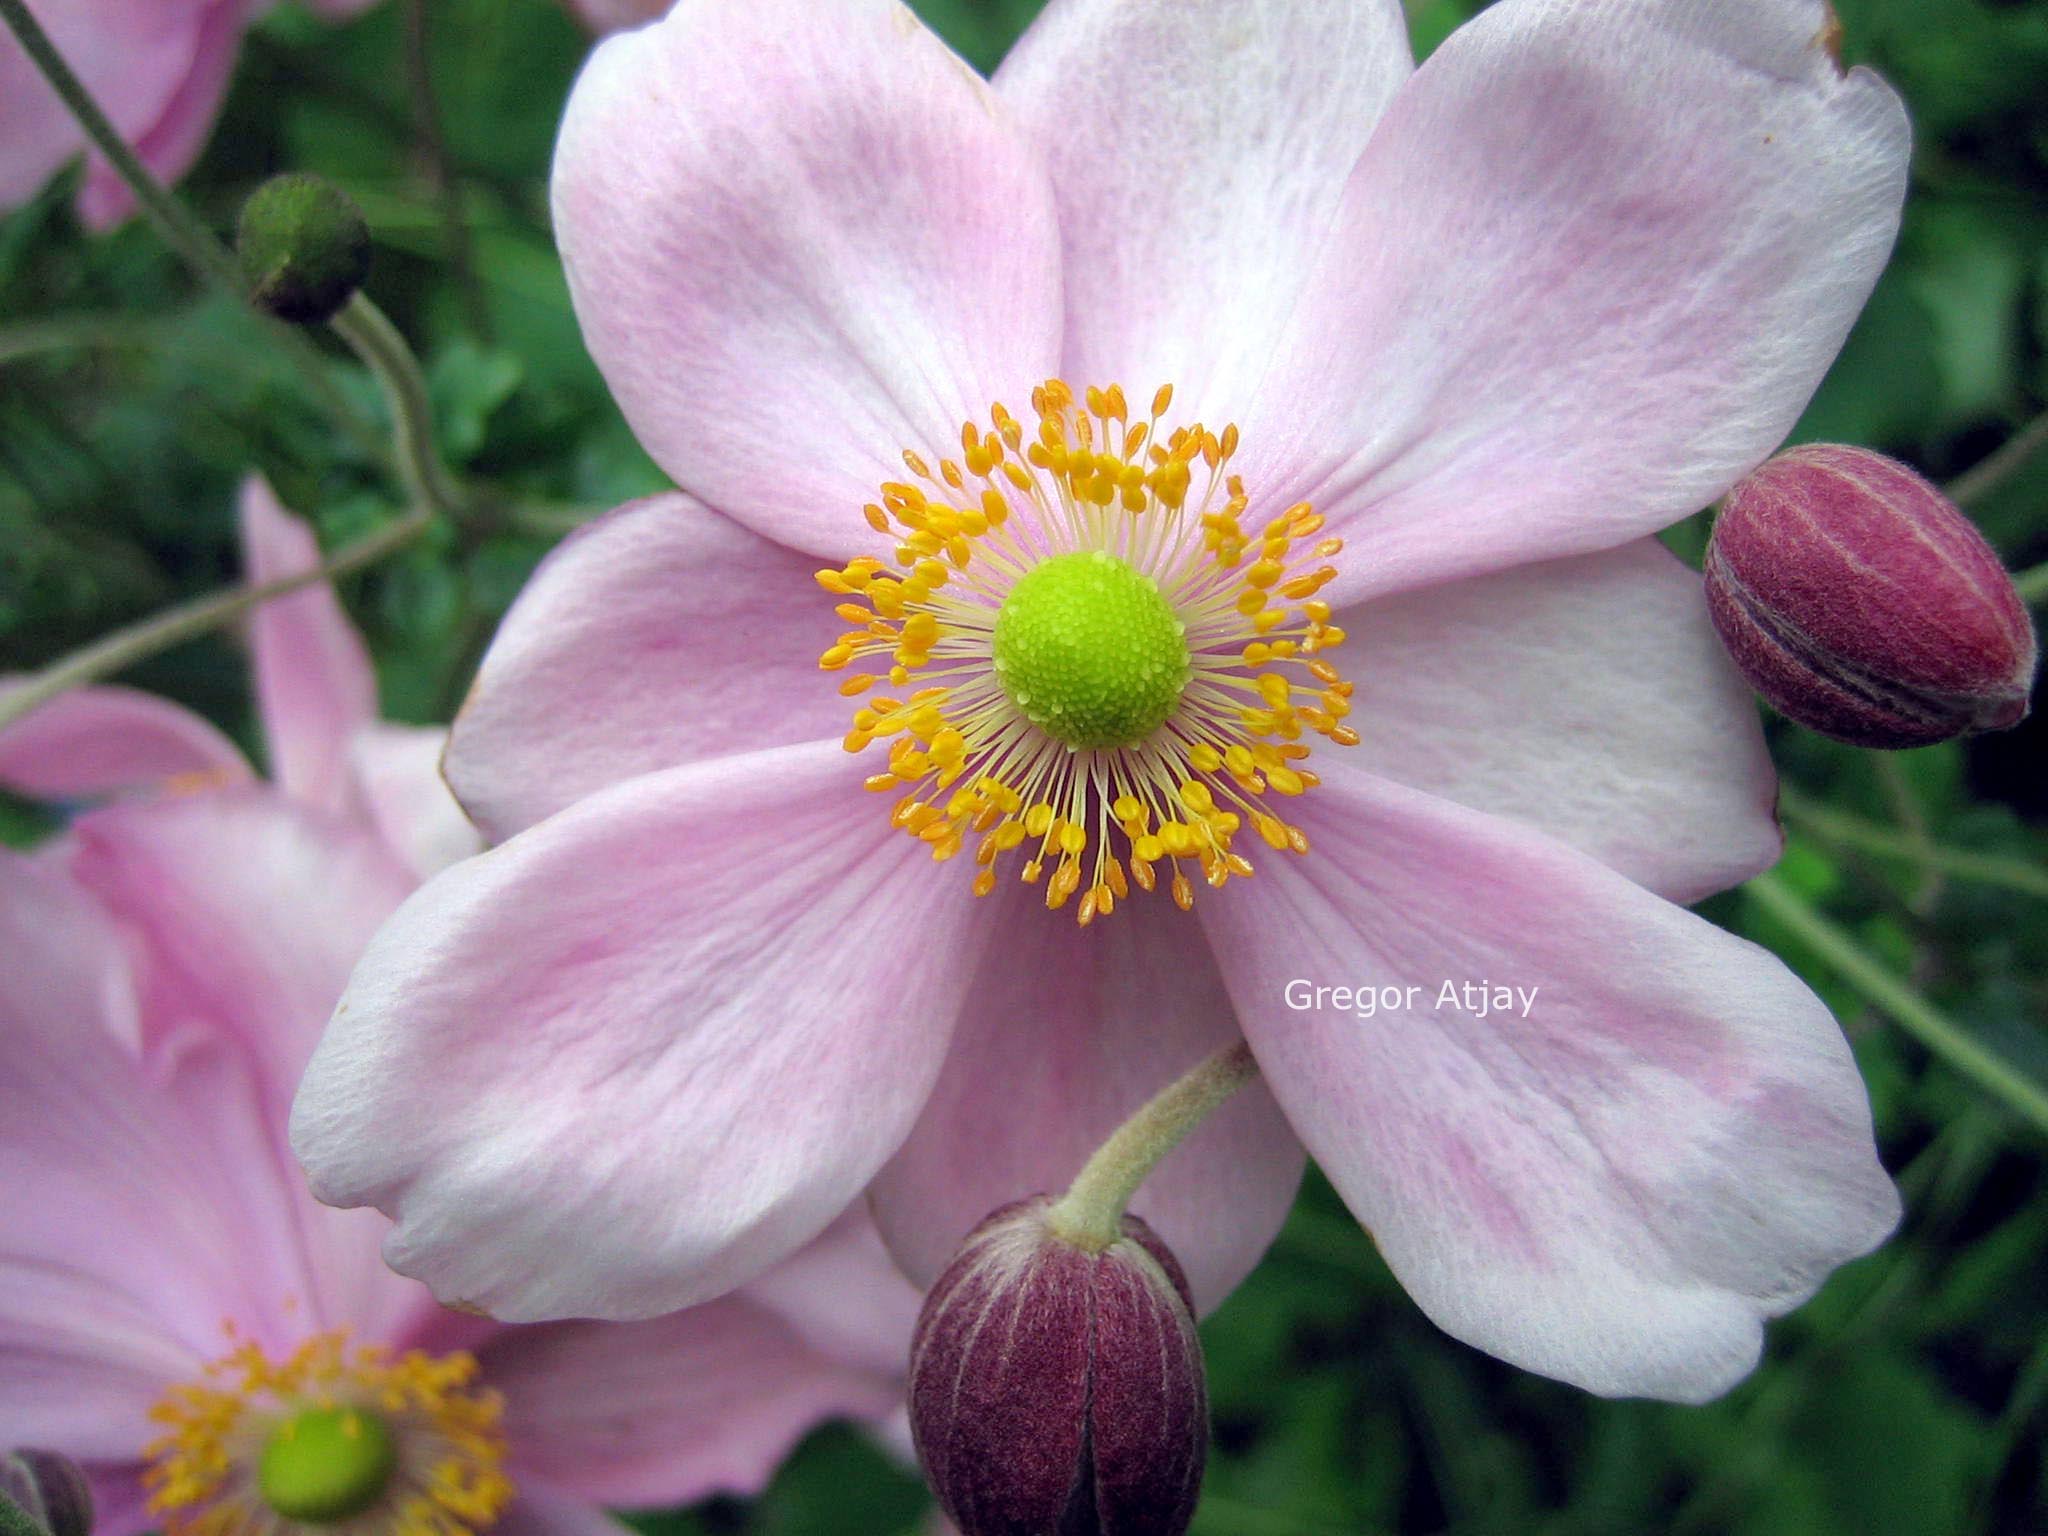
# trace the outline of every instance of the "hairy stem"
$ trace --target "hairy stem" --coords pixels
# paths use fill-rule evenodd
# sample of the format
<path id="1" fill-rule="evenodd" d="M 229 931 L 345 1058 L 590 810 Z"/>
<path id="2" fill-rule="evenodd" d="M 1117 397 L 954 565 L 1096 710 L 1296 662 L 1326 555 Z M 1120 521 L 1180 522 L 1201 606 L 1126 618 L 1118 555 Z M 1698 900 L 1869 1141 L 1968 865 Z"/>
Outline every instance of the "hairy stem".
<path id="1" fill-rule="evenodd" d="M 1870 853 L 1917 863 L 1926 869 L 1971 882 L 2007 888 L 2031 896 L 2048 898 L 2048 870 L 2030 862 L 1942 846 L 1828 807 L 1788 787 L 1781 787 L 1780 807 L 1792 822 L 1824 841 Z"/>
<path id="2" fill-rule="evenodd" d="M 378 378 L 393 412 L 395 460 L 412 502 L 447 512 L 459 511 L 465 499 L 442 459 L 434 439 L 431 404 L 424 375 L 412 351 L 390 320 L 366 295 L 358 291 L 331 320 L 331 326 Z"/>
<path id="3" fill-rule="evenodd" d="M 137 662 L 216 629 L 268 601 L 321 581 L 338 578 L 374 563 L 419 538 L 433 522 L 434 508 L 421 506 L 342 549 L 312 569 L 262 584 L 247 585 L 191 601 L 109 634 L 27 678 L 22 685 L 0 696 L 0 727 L 4 727 L 66 691 L 106 679 Z"/>
<path id="4" fill-rule="evenodd" d="M 1248 1045 L 1240 1041 L 1210 1056 L 1143 1106 L 1094 1153 L 1063 1197 L 1047 1213 L 1051 1228 L 1061 1239 L 1098 1252 L 1121 1238 L 1121 1220 L 1132 1196 L 1155 1166 L 1237 1090 L 1259 1074 Z"/>
<path id="5" fill-rule="evenodd" d="M 153 176 L 118 132 L 21 0 L 0 0 L 0 16 L 23 50 L 136 199 L 138 206 L 164 239 L 198 275 L 239 300 L 247 301 L 248 286 L 232 251 Z M 299 331 L 263 315 L 266 331 L 299 369 L 311 389 L 343 430 L 375 454 L 377 443 L 330 378 L 318 350 Z"/>
<path id="6" fill-rule="evenodd" d="M 1864 951 L 1847 932 L 1823 915 L 1773 873 L 1755 877 L 1743 888 L 1757 903 L 1795 933 L 1871 1003 L 1892 1018 L 1932 1054 L 1975 1083 L 2044 1134 L 2048 1134 L 2048 1090 L 2028 1078 L 1926 1001 L 1917 991 Z"/>

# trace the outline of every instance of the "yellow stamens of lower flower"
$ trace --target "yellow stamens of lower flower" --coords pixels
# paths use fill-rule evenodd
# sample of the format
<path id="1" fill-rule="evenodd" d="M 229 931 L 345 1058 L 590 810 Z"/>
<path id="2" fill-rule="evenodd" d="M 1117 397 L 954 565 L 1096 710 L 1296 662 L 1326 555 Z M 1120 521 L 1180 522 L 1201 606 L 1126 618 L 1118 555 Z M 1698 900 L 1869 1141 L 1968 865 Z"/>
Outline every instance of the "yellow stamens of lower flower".
<path id="1" fill-rule="evenodd" d="M 475 1536 L 496 1522 L 515 1492 L 502 1470 L 505 1448 L 497 1394 L 476 1387 L 477 1362 L 465 1352 L 436 1357 L 415 1351 L 396 1356 L 376 1347 L 351 1347 L 344 1333 L 317 1335 L 275 1363 L 256 1345 L 244 1342 L 207 1367 L 202 1381 L 173 1388 L 151 1412 L 166 1433 L 146 1448 L 151 1507 L 170 1536 L 264 1536 L 315 1531 L 334 1536 Z"/>
<path id="2" fill-rule="evenodd" d="M 1158 390 L 1149 419 L 1133 423 L 1121 388 L 1074 390 L 1056 379 L 1034 391 L 1035 435 L 998 403 L 987 431 L 965 424 L 960 455 L 935 467 L 906 451 L 907 480 L 886 483 L 864 515 L 875 532 L 897 537 L 893 564 L 867 556 L 817 575 L 849 627 L 819 659 L 822 670 L 849 672 L 839 691 L 857 702 L 846 750 L 888 741 L 888 769 L 865 780 L 870 790 L 898 795 L 891 822 L 949 860 L 975 839 L 976 894 L 990 892 L 1003 856 L 1023 848 L 1022 880 L 1045 883 L 1047 907 L 1057 910 L 1076 897 L 1082 925 L 1161 878 L 1182 910 L 1193 904 L 1189 865 L 1213 888 L 1253 870 L 1234 842 L 1247 824 L 1270 849 L 1306 853 L 1307 837 L 1270 808 L 1315 786 L 1304 731 L 1352 746 L 1351 687 L 1321 655 L 1346 638 L 1317 594 L 1337 573 L 1326 561 L 1342 548 L 1306 502 L 1247 530 L 1248 491 L 1229 469 L 1239 432 L 1160 427 L 1173 391 Z"/>

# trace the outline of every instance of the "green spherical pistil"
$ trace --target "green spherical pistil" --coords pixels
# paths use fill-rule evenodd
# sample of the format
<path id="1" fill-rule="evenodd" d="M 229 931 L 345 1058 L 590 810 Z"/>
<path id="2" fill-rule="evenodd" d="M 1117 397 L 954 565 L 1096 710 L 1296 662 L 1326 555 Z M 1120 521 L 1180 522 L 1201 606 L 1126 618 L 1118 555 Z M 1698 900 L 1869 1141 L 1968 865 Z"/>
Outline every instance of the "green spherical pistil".
<path id="1" fill-rule="evenodd" d="M 1076 748 L 1125 747 L 1141 743 L 1173 713 L 1191 673 L 1183 625 L 1155 582 L 1122 560 L 1098 550 L 1057 555 L 1032 569 L 1014 585 L 1000 608 L 994 628 L 993 660 L 1000 687 L 1030 720 L 1049 735 Z"/>
<path id="2" fill-rule="evenodd" d="M 313 1408 L 299 1411 L 276 1426 L 263 1449 L 258 1470 L 259 1492 L 272 1510 L 287 1519 L 316 1524 L 342 1522 L 368 1511 L 386 1491 L 397 1461 L 396 1450 L 389 1428 L 377 1414 L 356 1408 Z"/>

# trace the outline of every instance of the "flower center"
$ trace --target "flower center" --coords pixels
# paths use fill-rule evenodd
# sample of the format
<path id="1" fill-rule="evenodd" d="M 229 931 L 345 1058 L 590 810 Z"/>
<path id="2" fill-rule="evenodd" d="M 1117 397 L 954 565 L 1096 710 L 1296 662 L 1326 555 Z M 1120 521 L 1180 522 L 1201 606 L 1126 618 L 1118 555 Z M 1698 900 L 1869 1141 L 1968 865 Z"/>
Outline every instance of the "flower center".
<path id="1" fill-rule="evenodd" d="M 383 1495 L 396 1466 L 397 1454 L 390 1430 L 380 1415 L 357 1407 L 307 1408 L 285 1419 L 272 1430 L 259 1458 L 258 1485 L 263 1498 L 273 1511 L 289 1519 L 324 1525 L 348 1519 L 368 1510 Z"/>
<path id="2" fill-rule="evenodd" d="M 936 467 L 906 450 L 907 481 L 886 483 L 864 512 L 871 529 L 896 538 L 893 563 L 867 556 L 816 576 L 850 627 L 819 659 L 855 705 L 848 752 L 887 740 L 888 768 L 865 779 L 869 790 L 897 795 L 891 821 L 948 861 L 975 839 L 976 895 L 992 892 L 1004 856 L 1022 852 L 1021 879 L 1045 885 L 1046 906 L 1056 911 L 1077 895 L 1082 925 L 1165 879 L 1178 907 L 1193 905 L 1191 870 L 1213 888 L 1253 872 L 1237 841 L 1247 824 L 1268 848 L 1306 854 L 1307 837 L 1272 808 L 1317 786 L 1304 733 L 1352 746 L 1351 687 L 1321 655 L 1346 638 L 1317 592 L 1337 574 L 1325 561 L 1342 549 L 1306 502 L 1247 526 L 1251 495 L 1229 466 L 1238 444 L 1237 428 L 1162 427 L 1173 390 L 1158 390 L 1149 420 L 1133 421 L 1120 387 L 1075 392 L 1056 379 L 1034 391 L 1035 435 L 998 403 L 989 430 L 963 425 L 960 456 Z"/>
<path id="3" fill-rule="evenodd" d="M 172 1388 L 151 1412 L 166 1432 L 147 1448 L 150 1506 L 170 1536 L 289 1536 L 296 1531 L 331 1536 L 475 1536 L 496 1522 L 515 1491 L 501 1469 L 505 1450 L 497 1394 L 476 1388 L 477 1363 L 465 1352 L 436 1357 L 415 1351 L 394 1357 L 377 1347 L 351 1347 L 344 1333 L 315 1336 L 278 1362 L 246 1342 L 207 1367 L 201 1381 Z"/>
<path id="4" fill-rule="evenodd" d="M 1053 737 L 1076 748 L 1135 747 L 1170 717 L 1191 674 L 1184 627 L 1154 581 L 1103 550 L 1055 555 L 1021 577 L 1004 597 L 993 628 L 992 659 L 999 685 L 1026 718 Z"/>

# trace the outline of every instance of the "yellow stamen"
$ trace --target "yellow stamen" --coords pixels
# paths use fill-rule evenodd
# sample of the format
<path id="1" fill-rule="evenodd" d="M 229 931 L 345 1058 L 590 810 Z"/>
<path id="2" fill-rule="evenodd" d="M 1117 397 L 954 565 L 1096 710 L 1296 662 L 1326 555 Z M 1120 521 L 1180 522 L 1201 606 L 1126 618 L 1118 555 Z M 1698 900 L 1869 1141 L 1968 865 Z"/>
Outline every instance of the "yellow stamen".
<path id="1" fill-rule="evenodd" d="M 150 1413 L 165 1432 L 145 1449 L 150 1505 L 168 1536 L 265 1536 L 317 1532 L 327 1536 L 477 1536 L 497 1521 L 515 1492 L 502 1467 L 506 1449 L 498 1394 L 477 1387 L 478 1363 L 466 1352 L 436 1356 L 349 1344 L 345 1332 L 311 1338 L 275 1362 L 253 1343 L 241 1342 L 206 1368 L 201 1381 L 172 1388 Z M 261 1483 L 261 1462 L 279 1434 L 318 1409 L 359 1412 L 390 1437 L 393 1460 L 387 1483 L 372 1504 L 339 1520 L 316 1522 L 288 1518 L 266 1502 Z"/>
<path id="2" fill-rule="evenodd" d="M 1045 884 L 1046 906 L 1057 911 L 1075 897 L 1079 923 L 1110 916 L 1132 891 L 1156 890 L 1155 864 L 1171 861 L 1166 887 L 1181 909 L 1193 905 L 1192 872 L 1213 888 L 1254 868 L 1233 840 L 1248 825 L 1272 851 L 1306 853 L 1307 838 L 1272 807 L 1315 788 L 1305 732 L 1346 747 L 1360 739 L 1347 723 L 1352 689 L 1327 659 L 1344 638 L 1320 592 L 1335 578 L 1341 543 L 1307 502 L 1255 519 L 1251 492 L 1229 468 L 1240 443 L 1236 425 L 1163 427 L 1173 389 L 1156 391 L 1149 420 L 1134 421 L 1120 386 L 1082 390 L 1051 379 L 1033 392 L 1034 431 L 997 403 L 987 426 L 963 425 L 959 460 L 902 455 L 910 480 L 885 483 L 863 513 L 872 529 L 896 536 L 895 570 L 869 556 L 817 575 L 849 628 L 819 659 L 824 671 L 854 671 L 837 685 L 858 706 L 844 745 L 854 753 L 886 740 L 889 770 L 864 782 L 903 796 L 891 821 L 948 860 L 974 838 L 974 893 L 988 894 L 1008 853 L 1022 848 L 1021 880 Z M 995 666 L 995 623 L 1018 582 L 1053 559 L 1079 553 L 1106 556 L 1155 586 L 1185 634 L 1186 679 L 1163 722 L 1155 708 L 1097 711 L 1098 733 L 1047 731 L 1021 683 L 1006 684 Z M 1127 674 L 1080 658 L 1082 690 Z M 867 692 L 881 681 L 899 688 L 921 683 L 907 705 Z M 1134 740 L 1120 740 L 1118 720 L 1132 720 Z M 1033 657 L 1037 687 L 1048 663 Z"/>

